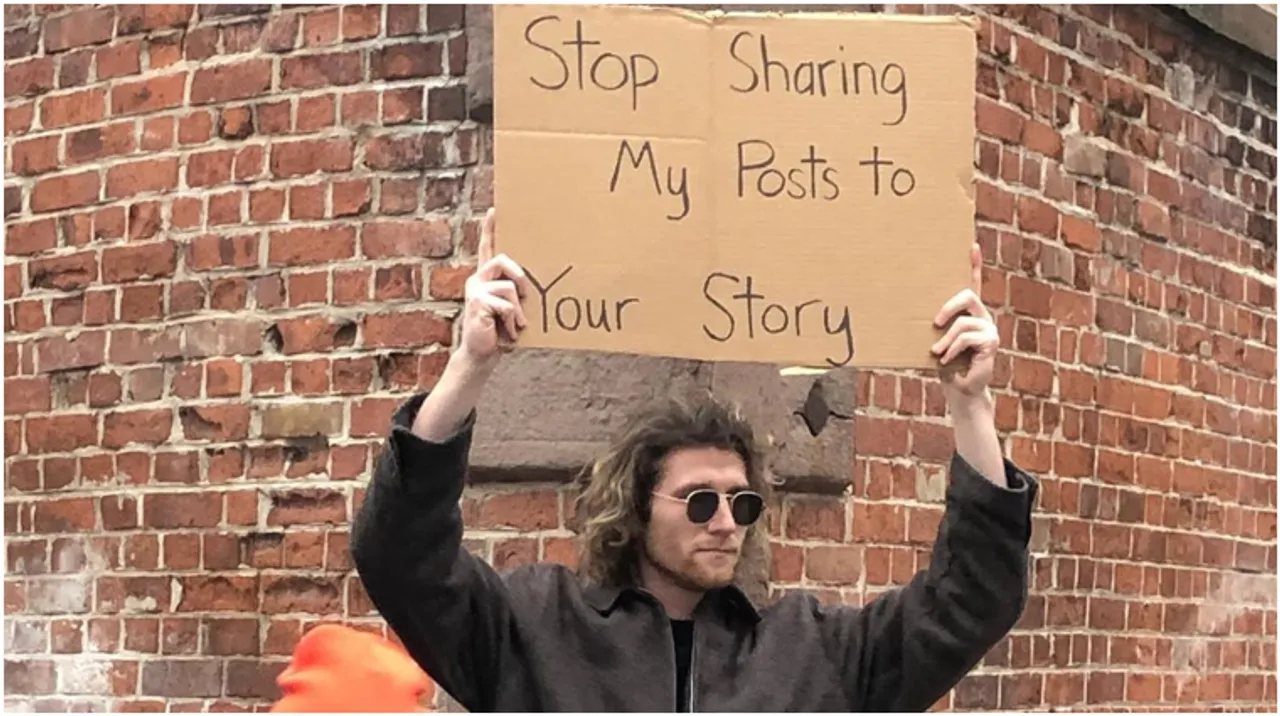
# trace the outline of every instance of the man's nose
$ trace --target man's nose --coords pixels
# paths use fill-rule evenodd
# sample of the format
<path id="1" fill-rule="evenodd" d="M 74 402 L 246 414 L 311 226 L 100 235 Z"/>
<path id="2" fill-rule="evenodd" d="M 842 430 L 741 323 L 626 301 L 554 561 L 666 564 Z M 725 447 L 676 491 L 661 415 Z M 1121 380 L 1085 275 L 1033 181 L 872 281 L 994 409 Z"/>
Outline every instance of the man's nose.
<path id="1" fill-rule="evenodd" d="M 708 530 L 716 534 L 726 533 L 730 533 L 736 530 L 736 524 L 732 515 L 732 510 L 728 500 L 722 496 L 716 511 L 712 517 L 708 524 Z"/>

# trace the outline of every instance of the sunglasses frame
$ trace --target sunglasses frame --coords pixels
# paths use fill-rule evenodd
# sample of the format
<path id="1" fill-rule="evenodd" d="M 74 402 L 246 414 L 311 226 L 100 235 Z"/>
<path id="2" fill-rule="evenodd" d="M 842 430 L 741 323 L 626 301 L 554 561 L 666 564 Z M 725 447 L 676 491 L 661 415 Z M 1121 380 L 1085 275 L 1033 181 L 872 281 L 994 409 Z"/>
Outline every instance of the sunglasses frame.
<path id="1" fill-rule="evenodd" d="M 757 523 L 764 514 L 767 507 L 761 494 L 751 490 L 742 490 L 730 493 L 723 493 L 710 488 L 700 488 L 692 491 L 683 497 L 678 497 L 654 491 L 653 495 L 672 501 L 682 502 L 686 504 L 685 516 L 693 524 L 704 525 L 711 521 L 719 513 L 721 506 L 727 502 L 730 514 L 735 524 L 740 527 L 749 527 Z M 757 500 L 760 507 L 754 519 L 746 523 L 740 522 L 734 510 L 734 503 L 741 496 L 753 497 Z M 693 501 L 698 494 L 709 493 L 716 496 L 717 502 L 715 510 L 704 520 L 696 520 L 692 514 L 694 508 Z"/>

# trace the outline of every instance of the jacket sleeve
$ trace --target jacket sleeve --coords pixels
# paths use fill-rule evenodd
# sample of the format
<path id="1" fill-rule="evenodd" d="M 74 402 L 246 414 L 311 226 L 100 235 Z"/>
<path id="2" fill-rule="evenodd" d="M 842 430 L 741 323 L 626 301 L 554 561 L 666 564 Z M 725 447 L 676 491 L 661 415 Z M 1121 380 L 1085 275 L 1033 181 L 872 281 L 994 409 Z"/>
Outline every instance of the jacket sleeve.
<path id="1" fill-rule="evenodd" d="M 470 711 L 492 711 L 496 679 L 501 677 L 500 660 L 507 645 L 511 615 L 505 584 L 491 567 L 462 547 L 463 524 L 459 502 L 463 491 L 475 416 L 473 412 L 457 433 L 442 443 L 427 442 L 411 432 L 413 421 L 426 396 L 419 394 L 402 406 L 394 417 L 391 433 L 377 462 L 369 488 L 352 527 L 351 548 L 354 564 L 371 601 L 411 655 L 438 685 Z"/>
<path id="2" fill-rule="evenodd" d="M 846 682 L 854 711 L 925 711 L 950 690 L 1015 626 L 1025 608 L 1028 591 L 1028 548 L 1031 529 L 1031 511 L 1039 488 L 1036 480 L 1006 460 L 1004 464 L 1008 488 L 993 484 L 955 453 L 952 459 L 945 511 L 932 552 L 930 564 L 904 586 L 881 594 L 859 610 L 842 610 L 835 620 L 845 656 Z"/>

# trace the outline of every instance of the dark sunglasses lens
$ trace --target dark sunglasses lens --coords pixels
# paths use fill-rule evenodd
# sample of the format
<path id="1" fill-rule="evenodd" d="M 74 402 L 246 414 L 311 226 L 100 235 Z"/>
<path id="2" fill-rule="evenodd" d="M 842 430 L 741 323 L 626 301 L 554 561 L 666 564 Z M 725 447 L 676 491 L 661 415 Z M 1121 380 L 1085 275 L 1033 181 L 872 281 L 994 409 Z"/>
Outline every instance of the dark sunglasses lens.
<path id="1" fill-rule="evenodd" d="M 714 491 L 706 490 L 699 490 L 690 494 L 687 499 L 688 508 L 687 512 L 689 520 L 699 525 L 711 520 L 718 510 L 720 502 L 720 495 Z"/>
<path id="2" fill-rule="evenodd" d="M 755 493 L 738 493 L 732 498 L 732 511 L 735 522 L 742 526 L 747 526 L 756 522 L 763 511 L 763 499 Z"/>

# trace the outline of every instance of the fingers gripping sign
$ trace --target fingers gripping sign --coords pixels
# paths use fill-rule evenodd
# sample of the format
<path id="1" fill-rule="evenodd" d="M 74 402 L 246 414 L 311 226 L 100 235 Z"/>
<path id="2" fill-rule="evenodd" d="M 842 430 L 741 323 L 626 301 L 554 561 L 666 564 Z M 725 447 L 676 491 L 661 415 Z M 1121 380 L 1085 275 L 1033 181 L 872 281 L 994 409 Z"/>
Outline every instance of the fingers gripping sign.
<path id="1" fill-rule="evenodd" d="M 942 367 L 940 373 L 945 383 L 968 395 L 980 393 L 990 384 L 994 370 L 994 360 L 1000 341 L 998 331 L 991 314 L 979 297 L 982 280 L 982 260 L 979 246 L 975 243 L 971 248 L 972 288 L 961 291 L 944 303 L 934 320 L 935 326 L 947 329 L 932 347 L 932 352 L 938 357 Z"/>
<path id="2" fill-rule="evenodd" d="M 488 360 L 513 349 L 527 323 L 523 308 L 524 299 L 533 293 L 533 287 L 522 268 L 508 256 L 495 253 L 495 233 L 496 219 L 494 210 L 490 209 L 484 218 L 478 249 L 477 270 L 466 280 L 462 332 L 462 349 L 477 359 Z"/>

